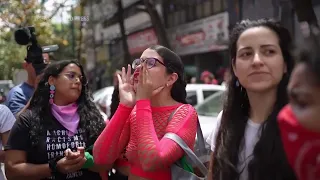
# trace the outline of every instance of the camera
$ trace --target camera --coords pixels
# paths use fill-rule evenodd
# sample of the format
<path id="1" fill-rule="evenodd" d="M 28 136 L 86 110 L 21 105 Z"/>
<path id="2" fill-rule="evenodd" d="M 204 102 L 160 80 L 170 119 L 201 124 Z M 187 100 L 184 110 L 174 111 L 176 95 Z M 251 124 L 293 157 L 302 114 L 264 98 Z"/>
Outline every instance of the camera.
<path id="1" fill-rule="evenodd" d="M 52 45 L 41 47 L 38 43 L 36 36 L 36 32 L 35 27 L 31 26 L 29 27 L 25 27 L 17 29 L 14 34 L 15 40 L 19 45 L 27 45 L 27 55 L 25 59 L 26 62 L 31 63 L 35 70 L 36 74 L 37 75 L 41 74 L 42 70 L 43 71 L 47 64 L 43 57 L 43 53 L 55 52 L 59 49 L 58 45 Z"/>

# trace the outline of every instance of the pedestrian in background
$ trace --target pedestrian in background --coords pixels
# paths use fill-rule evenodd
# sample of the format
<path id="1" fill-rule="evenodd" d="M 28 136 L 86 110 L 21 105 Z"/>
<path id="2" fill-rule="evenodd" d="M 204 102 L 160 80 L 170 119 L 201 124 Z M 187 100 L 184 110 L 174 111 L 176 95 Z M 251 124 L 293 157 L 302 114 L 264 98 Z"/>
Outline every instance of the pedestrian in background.
<path id="1" fill-rule="evenodd" d="M 203 83 L 206 84 L 213 84 L 217 85 L 218 83 L 218 81 L 212 73 L 208 71 L 205 71 L 201 73 L 201 78 L 200 78 Z"/>

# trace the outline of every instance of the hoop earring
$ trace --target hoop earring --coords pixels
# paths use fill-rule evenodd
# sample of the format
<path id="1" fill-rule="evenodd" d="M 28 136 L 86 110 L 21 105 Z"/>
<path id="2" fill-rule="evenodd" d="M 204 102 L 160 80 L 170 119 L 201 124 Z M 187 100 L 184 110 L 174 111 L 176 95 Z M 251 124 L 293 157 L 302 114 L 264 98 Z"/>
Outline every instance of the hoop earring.
<path id="1" fill-rule="evenodd" d="M 54 85 L 50 85 L 50 96 L 49 103 L 52 104 L 53 104 L 54 101 L 53 100 L 55 92 L 55 86 Z"/>

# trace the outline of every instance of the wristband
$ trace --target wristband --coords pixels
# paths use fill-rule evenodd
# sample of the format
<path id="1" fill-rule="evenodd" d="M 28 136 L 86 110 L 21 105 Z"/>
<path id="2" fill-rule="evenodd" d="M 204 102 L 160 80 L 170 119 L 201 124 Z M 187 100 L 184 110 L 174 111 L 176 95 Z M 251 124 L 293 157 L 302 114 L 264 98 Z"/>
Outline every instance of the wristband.
<path id="1" fill-rule="evenodd" d="M 89 152 L 85 152 L 85 156 L 86 160 L 85 164 L 81 167 L 85 169 L 87 168 L 90 168 L 94 166 L 94 161 L 93 157 Z"/>

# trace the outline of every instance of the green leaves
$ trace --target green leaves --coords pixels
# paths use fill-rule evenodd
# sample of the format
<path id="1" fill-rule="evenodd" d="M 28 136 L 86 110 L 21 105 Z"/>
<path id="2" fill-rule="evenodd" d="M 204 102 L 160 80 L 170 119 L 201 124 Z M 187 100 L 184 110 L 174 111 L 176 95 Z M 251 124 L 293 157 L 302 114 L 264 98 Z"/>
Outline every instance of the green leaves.
<path id="1" fill-rule="evenodd" d="M 16 28 L 28 26 L 34 26 L 36 30 L 38 43 L 42 46 L 56 44 L 66 43 L 63 38 L 58 38 L 57 34 L 54 31 L 54 26 L 51 21 L 50 16 L 44 14 L 45 9 L 41 5 L 38 0 L 20 1 L 22 0 L 8 0 L 0 3 L 0 69 L 0 80 L 5 79 L 12 79 L 14 70 L 23 68 L 21 65 L 26 55 L 26 46 L 22 46 L 17 44 L 14 39 L 14 32 Z"/>

